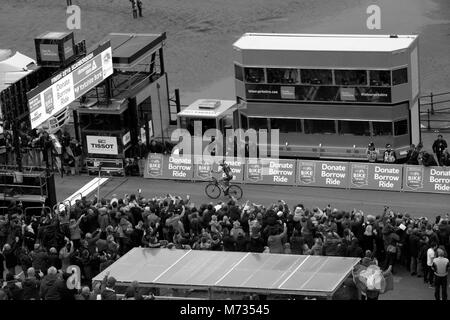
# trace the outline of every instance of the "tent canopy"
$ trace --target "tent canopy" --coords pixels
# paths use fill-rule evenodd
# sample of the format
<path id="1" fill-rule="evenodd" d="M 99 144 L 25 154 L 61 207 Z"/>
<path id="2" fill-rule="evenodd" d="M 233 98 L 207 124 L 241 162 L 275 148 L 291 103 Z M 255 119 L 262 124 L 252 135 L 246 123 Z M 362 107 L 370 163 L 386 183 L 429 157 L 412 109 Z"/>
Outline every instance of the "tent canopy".
<path id="1" fill-rule="evenodd" d="M 219 291 L 250 292 L 268 294 L 280 294 L 322 296 L 331 297 L 351 272 L 360 259 L 356 258 L 294 255 L 212 251 L 165 249 L 134 248 L 94 278 L 93 281 L 102 281 L 107 271 L 117 280 L 117 285 L 127 285 L 134 281 L 138 281 L 143 286 L 188 289 L 192 288 Z"/>

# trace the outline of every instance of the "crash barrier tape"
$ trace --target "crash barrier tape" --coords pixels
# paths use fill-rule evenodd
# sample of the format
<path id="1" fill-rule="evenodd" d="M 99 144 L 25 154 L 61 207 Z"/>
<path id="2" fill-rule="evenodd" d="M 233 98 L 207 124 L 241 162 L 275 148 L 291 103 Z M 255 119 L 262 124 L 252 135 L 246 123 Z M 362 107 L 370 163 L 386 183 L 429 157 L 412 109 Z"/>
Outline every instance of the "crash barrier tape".
<path id="1" fill-rule="evenodd" d="M 82 197 L 86 197 L 93 192 L 96 191 L 99 185 L 101 186 L 106 183 L 109 179 L 110 178 L 106 178 L 102 177 L 103 178 L 96 177 L 90 181 L 85 185 L 70 196 L 65 200 L 64 199 L 64 203 L 66 203 L 66 201 L 70 203 L 70 205 L 74 205 L 76 201 L 77 200 L 81 200 Z"/>
<path id="2" fill-rule="evenodd" d="M 271 159 L 266 158 L 262 159 L 247 159 L 240 161 L 228 162 L 235 177 L 233 181 L 239 183 L 277 185 L 326 187 L 335 188 L 392 191 L 400 191 L 450 194 L 450 167 L 426 167 L 419 165 L 407 165 L 376 163 L 347 162 L 311 160 Z M 213 176 L 217 178 L 222 176 L 218 163 L 222 161 L 223 157 L 212 157 L 208 159 L 195 156 L 174 156 L 159 154 L 149 154 L 145 164 L 144 178 L 195 181 L 210 181 Z"/>

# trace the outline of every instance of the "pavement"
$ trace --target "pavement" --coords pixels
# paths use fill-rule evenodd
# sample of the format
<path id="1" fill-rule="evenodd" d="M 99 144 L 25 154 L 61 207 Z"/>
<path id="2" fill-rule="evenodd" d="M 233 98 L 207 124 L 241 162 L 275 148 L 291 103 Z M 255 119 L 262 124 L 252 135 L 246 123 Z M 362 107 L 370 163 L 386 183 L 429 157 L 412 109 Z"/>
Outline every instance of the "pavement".
<path id="1" fill-rule="evenodd" d="M 396 211 L 407 212 L 414 216 L 425 216 L 429 219 L 434 219 L 436 215 L 450 212 L 448 195 L 442 194 L 434 194 L 399 192 L 360 190 L 352 190 L 310 187 L 298 187 L 259 185 L 241 185 L 244 193 L 242 201 L 248 201 L 268 205 L 280 199 L 285 200 L 291 207 L 296 204 L 301 203 L 308 207 L 318 206 L 322 208 L 329 204 L 340 209 L 350 210 L 354 208 L 363 210 L 367 214 L 381 214 L 386 204 Z M 170 194 L 183 196 L 190 195 L 193 202 L 199 204 L 212 201 L 205 194 L 204 189 L 207 182 L 192 182 L 144 179 L 139 177 L 112 177 L 105 185 L 100 188 L 100 197 L 109 198 L 114 194 L 120 197 L 126 194 L 137 193 L 138 188 L 142 189 L 143 197 L 148 198 Z M 423 283 L 423 278 L 410 276 L 407 270 L 398 266 L 394 278 L 394 290 L 380 296 L 380 300 L 434 300 L 434 289 Z M 58 201 L 62 201 L 79 189 L 95 176 L 66 176 L 62 177 L 55 177 Z M 217 200 L 227 201 L 226 197 Z"/>

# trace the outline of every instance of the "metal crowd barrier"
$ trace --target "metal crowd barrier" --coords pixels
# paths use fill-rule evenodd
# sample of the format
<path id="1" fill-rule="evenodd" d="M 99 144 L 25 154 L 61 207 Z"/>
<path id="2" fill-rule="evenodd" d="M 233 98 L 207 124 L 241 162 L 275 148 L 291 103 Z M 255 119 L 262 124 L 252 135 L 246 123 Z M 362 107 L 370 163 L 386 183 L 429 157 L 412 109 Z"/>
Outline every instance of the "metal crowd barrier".
<path id="1" fill-rule="evenodd" d="M 41 216 L 43 211 L 47 213 L 47 214 L 51 214 L 51 208 L 47 206 L 43 206 L 39 207 L 29 207 L 25 208 L 25 215 L 28 215 L 28 211 L 33 210 L 40 210 L 40 216 Z M 37 216 L 36 214 L 33 215 Z"/>

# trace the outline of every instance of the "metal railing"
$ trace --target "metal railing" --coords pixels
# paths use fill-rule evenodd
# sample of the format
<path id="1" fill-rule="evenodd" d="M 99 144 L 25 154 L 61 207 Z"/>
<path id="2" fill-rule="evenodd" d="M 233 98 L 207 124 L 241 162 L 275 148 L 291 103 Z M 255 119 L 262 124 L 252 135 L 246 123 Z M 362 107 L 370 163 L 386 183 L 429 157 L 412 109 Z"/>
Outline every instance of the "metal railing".
<path id="1" fill-rule="evenodd" d="M 426 130 L 434 130 L 432 129 L 446 130 L 450 129 L 450 92 L 446 92 L 436 93 L 431 92 L 429 95 L 424 95 L 419 98 L 420 107 L 420 121 L 422 125 L 422 128 L 426 127 Z"/>

